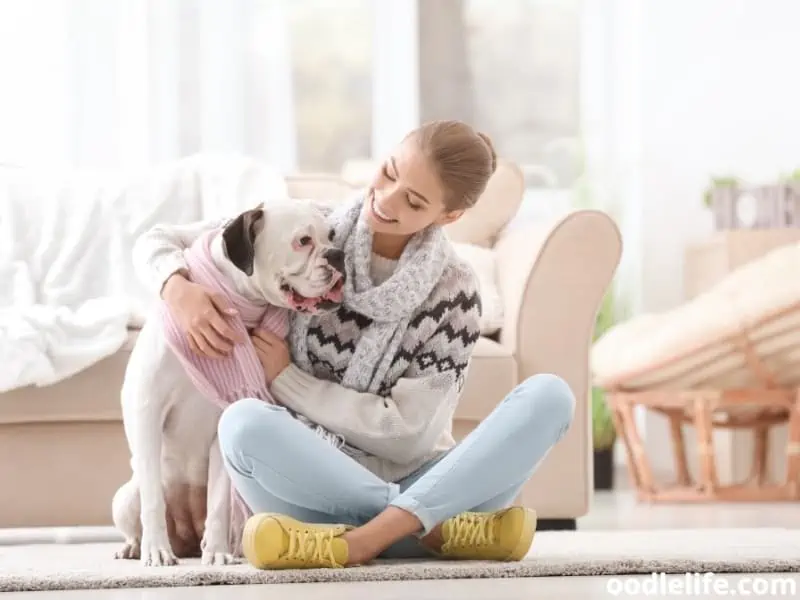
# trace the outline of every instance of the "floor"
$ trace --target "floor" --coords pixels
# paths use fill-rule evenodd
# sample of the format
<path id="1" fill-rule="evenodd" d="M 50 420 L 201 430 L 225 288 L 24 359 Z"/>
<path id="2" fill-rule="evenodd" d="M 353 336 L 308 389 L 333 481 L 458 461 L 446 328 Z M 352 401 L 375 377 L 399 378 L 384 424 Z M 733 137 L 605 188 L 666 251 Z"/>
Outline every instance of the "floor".
<path id="1" fill-rule="evenodd" d="M 538 600 L 577 598 L 588 600 L 614 598 L 608 587 L 616 582 L 610 577 L 556 577 L 519 579 L 352 583 L 332 584 L 292 584 L 269 587 L 269 595 L 284 600 L 332 600 L 366 598 L 377 600 L 393 600 L 398 599 L 433 600 L 448 598 L 463 600 L 493 598 L 497 600 L 527 600 L 534 597 Z M 637 502 L 629 489 L 612 492 L 597 493 L 591 512 L 577 522 L 580 529 L 648 529 L 687 527 L 792 527 L 800 529 L 800 511 L 797 504 L 644 505 Z M 148 589 L 3 594 L 3 600 L 42 598 L 104 600 L 264 600 L 266 591 L 263 586 L 233 586 L 227 587 Z M 732 587 L 747 576 L 725 576 L 726 584 Z M 786 579 L 786 575 L 764 575 L 764 579 Z M 792 575 L 797 579 L 796 590 L 800 595 L 800 575 Z M 650 578 L 638 577 L 639 584 Z M 660 599 L 673 596 L 659 595 Z"/>

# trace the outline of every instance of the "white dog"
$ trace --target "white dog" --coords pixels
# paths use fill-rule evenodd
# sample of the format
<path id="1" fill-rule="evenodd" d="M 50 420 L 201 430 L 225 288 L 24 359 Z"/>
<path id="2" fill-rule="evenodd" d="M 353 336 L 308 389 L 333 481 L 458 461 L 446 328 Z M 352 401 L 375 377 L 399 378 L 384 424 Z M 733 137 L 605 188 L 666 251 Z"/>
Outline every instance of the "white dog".
<path id="1" fill-rule="evenodd" d="M 144 325 L 128 363 L 121 395 L 124 426 L 131 454 L 132 478 L 117 491 L 112 503 L 113 522 L 125 537 L 124 547 L 115 555 L 119 558 L 139 558 L 144 565 L 174 565 L 179 557 L 201 556 L 203 564 L 227 564 L 240 555 L 240 549 L 231 547 L 231 540 L 240 539 L 241 531 L 231 531 L 231 485 L 223 466 L 216 434 L 223 403 L 212 401 L 192 377 L 187 361 L 202 360 L 196 355 L 180 357 L 165 321 L 168 310 L 160 303 L 159 312 Z M 205 268 L 190 269 L 190 279 L 203 270 L 219 279 L 220 289 L 227 289 L 229 297 L 244 299 L 265 311 L 285 314 L 286 310 L 312 311 L 333 309 L 341 303 L 344 275 L 343 253 L 330 245 L 332 234 L 321 212 L 310 203 L 295 200 L 275 202 L 246 212 L 229 222 L 223 229 L 205 238 Z M 229 361 L 228 367 L 238 369 L 254 356 L 249 340 L 235 349 L 233 358 L 201 358 L 205 361 Z M 255 324 L 232 320 L 243 333 Z"/>

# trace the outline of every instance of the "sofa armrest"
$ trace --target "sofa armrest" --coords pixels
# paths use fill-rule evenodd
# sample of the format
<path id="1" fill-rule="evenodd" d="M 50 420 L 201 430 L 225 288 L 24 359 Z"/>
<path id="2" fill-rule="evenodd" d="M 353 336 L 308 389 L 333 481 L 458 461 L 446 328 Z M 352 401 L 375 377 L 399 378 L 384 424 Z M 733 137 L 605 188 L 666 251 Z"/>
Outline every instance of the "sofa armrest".
<path id="1" fill-rule="evenodd" d="M 573 424 L 563 440 L 553 450 L 537 471 L 535 478 L 541 482 L 558 481 L 583 498 L 584 508 L 588 510 L 592 485 L 591 412 L 589 408 L 590 373 L 589 356 L 596 318 L 603 296 L 609 288 L 621 256 L 622 245 L 619 229 L 607 214 L 595 210 L 578 210 L 561 217 L 548 225 L 517 226 L 504 232 L 495 244 L 498 284 L 504 307 L 504 322 L 499 341 L 512 351 L 517 363 L 519 382 L 537 373 L 555 373 L 569 384 L 576 398 L 576 410 Z M 580 472 L 580 476 L 565 483 L 563 475 L 566 469 Z M 547 494 L 548 485 L 531 485 L 536 494 Z M 530 497 L 535 506 L 539 500 Z"/>
<path id="2" fill-rule="evenodd" d="M 504 321 L 499 340 L 501 344 L 511 349 L 519 364 L 520 380 L 541 372 L 555 373 L 568 381 L 576 376 L 588 374 L 588 359 L 597 312 L 603 297 L 610 285 L 621 256 L 621 238 L 617 226 L 607 214 L 594 210 L 576 210 L 546 225 L 519 226 L 502 233 L 494 247 L 496 253 L 498 284 L 504 307 Z M 575 382 L 575 392 L 587 382 Z M 579 357 L 584 364 L 574 364 Z"/>

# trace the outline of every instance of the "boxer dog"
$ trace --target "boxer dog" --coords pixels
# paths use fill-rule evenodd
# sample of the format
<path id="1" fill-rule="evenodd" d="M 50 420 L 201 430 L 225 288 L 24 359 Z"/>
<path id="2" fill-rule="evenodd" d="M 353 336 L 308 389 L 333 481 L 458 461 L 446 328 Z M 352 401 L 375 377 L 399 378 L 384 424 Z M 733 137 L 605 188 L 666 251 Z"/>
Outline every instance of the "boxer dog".
<path id="1" fill-rule="evenodd" d="M 175 328 L 164 327 L 169 318 L 166 306 L 162 302 L 153 317 L 148 319 L 140 333 L 128 363 L 121 394 L 123 422 L 131 456 L 132 478 L 117 491 L 112 502 L 113 522 L 126 539 L 116 558 L 138 558 L 146 566 L 175 565 L 179 557 L 201 557 L 203 564 L 226 564 L 239 561 L 240 551 L 231 540 L 241 538 L 241 531 L 231 531 L 231 485 L 222 463 L 216 430 L 224 405 L 211 400 L 193 378 L 187 362 L 229 360 L 201 357 L 186 349 L 181 359 L 174 338 L 185 336 Z M 341 303 L 344 278 L 344 253 L 331 245 L 332 233 L 321 210 L 310 202 L 283 199 L 245 212 L 194 244 L 204 243 L 202 264 L 195 262 L 195 272 L 223 280 L 218 283 L 232 296 L 284 315 L 286 310 L 313 312 L 337 308 Z M 252 380 L 258 363 L 258 377 L 263 378 L 263 371 L 252 353 L 237 355 L 247 358 Z M 248 328 L 238 321 L 238 327 L 249 345 Z M 190 279 L 197 281 L 193 271 L 186 252 Z"/>

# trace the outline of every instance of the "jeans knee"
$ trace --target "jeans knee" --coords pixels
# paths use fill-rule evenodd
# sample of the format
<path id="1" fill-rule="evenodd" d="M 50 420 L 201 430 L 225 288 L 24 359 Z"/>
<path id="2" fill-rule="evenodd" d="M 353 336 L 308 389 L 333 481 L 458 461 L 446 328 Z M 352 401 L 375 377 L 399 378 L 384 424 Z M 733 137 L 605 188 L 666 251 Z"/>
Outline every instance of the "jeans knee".
<path id="1" fill-rule="evenodd" d="M 518 387 L 518 395 L 530 408 L 527 414 L 538 423 L 547 422 L 557 429 L 559 438 L 569 428 L 574 417 L 576 404 L 576 399 L 569 385 L 561 378 L 553 374 L 545 373 L 531 376 Z"/>
<path id="2" fill-rule="evenodd" d="M 229 458 L 234 457 L 245 449 L 251 440 L 257 440 L 261 443 L 271 437 L 269 431 L 277 420 L 275 417 L 286 410 L 281 408 L 267 404 L 261 400 L 253 398 L 246 398 L 238 401 L 225 408 L 220 418 L 217 429 L 220 450 L 223 455 Z"/>

